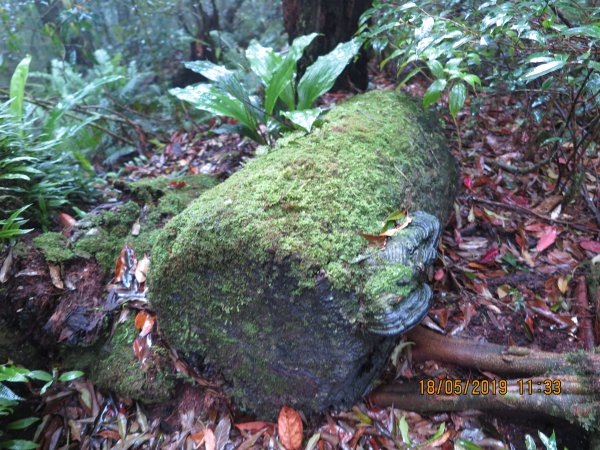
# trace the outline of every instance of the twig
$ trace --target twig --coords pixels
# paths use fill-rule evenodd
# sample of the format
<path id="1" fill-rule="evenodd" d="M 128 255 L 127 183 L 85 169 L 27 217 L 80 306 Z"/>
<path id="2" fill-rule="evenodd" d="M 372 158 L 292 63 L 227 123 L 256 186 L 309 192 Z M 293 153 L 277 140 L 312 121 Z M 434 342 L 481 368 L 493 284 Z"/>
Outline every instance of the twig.
<path id="1" fill-rule="evenodd" d="M 472 196 L 467 196 L 466 200 L 488 205 L 488 206 L 497 207 L 513 211 L 517 213 L 529 215 L 533 216 L 543 221 L 554 224 L 558 224 L 574 228 L 581 231 L 590 232 L 600 236 L 600 229 L 594 228 L 584 224 L 562 220 L 550 218 L 539 214 L 526 208 L 520 206 L 503 203 Z"/>
<path id="2" fill-rule="evenodd" d="M 594 346 L 594 337 L 592 315 L 589 309 L 590 306 L 588 300 L 586 280 L 585 276 L 582 275 L 577 278 L 576 295 L 576 310 L 580 325 L 579 324 L 578 337 L 582 345 L 585 350 L 593 350 Z"/>

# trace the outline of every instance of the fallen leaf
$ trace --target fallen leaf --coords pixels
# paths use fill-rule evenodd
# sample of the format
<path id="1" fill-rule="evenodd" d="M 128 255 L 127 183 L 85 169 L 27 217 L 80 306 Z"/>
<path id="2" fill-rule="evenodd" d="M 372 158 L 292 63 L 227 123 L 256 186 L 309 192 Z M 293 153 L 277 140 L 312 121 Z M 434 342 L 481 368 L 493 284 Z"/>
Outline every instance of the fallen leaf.
<path id="1" fill-rule="evenodd" d="M 489 263 L 494 262 L 500 251 L 497 247 L 494 247 L 490 249 L 486 252 L 486 254 L 478 261 L 485 264 Z"/>
<path id="2" fill-rule="evenodd" d="M 153 327 L 155 321 L 155 317 L 146 312 L 147 311 L 141 310 L 136 316 L 135 323 L 136 328 L 140 331 L 139 337 L 144 337 L 150 333 Z"/>
<path id="3" fill-rule="evenodd" d="M 144 253 L 143 258 L 139 261 L 136 267 L 135 274 L 136 279 L 140 284 L 145 282 L 150 263 L 149 257 Z"/>
<path id="4" fill-rule="evenodd" d="M 59 213 L 58 215 L 58 219 L 61 225 L 66 229 L 70 229 L 76 225 L 77 221 L 73 217 L 68 214 L 64 213 Z"/>
<path id="5" fill-rule="evenodd" d="M 440 281 L 444 278 L 445 274 L 445 273 L 444 269 L 438 269 L 435 271 L 434 278 L 436 281 Z"/>
<path id="6" fill-rule="evenodd" d="M 1 267 L 0 270 L 0 283 L 4 283 L 9 280 L 8 279 L 9 274 L 12 267 L 13 257 L 13 252 L 12 247 L 10 247 L 7 255 L 3 262 Z"/>
<path id="7" fill-rule="evenodd" d="M 600 253 L 600 242 L 596 241 L 588 240 L 584 240 L 579 243 L 580 247 L 586 250 L 591 252 Z"/>
<path id="8" fill-rule="evenodd" d="M 216 450 L 223 450 L 227 444 L 229 440 L 229 435 L 231 427 L 231 423 L 229 417 L 225 416 L 220 420 L 215 429 L 215 444 Z"/>
<path id="9" fill-rule="evenodd" d="M 303 425 L 302 420 L 297 411 L 292 408 L 287 406 L 283 406 L 279 414 L 278 421 L 278 429 L 279 437 L 282 443 L 287 450 L 296 450 L 301 448 L 303 433 Z"/>
<path id="10" fill-rule="evenodd" d="M 468 175 L 463 178 L 463 183 L 468 190 L 472 190 L 473 186 L 473 177 L 470 175 Z"/>
<path id="11" fill-rule="evenodd" d="M 569 282 L 567 278 L 563 276 L 562 276 L 558 278 L 557 283 L 559 289 L 562 294 L 564 294 L 567 292 L 568 288 L 568 284 Z"/>
<path id="12" fill-rule="evenodd" d="M 377 245 L 382 246 L 387 242 L 388 237 L 384 235 L 378 235 L 363 233 L 359 233 L 359 235 L 368 241 L 369 241 L 369 243 Z"/>
<path id="13" fill-rule="evenodd" d="M 140 234 L 141 226 L 139 220 L 136 220 L 132 226 L 131 233 L 133 236 L 137 236 Z"/>
<path id="14" fill-rule="evenodd" d="M 216 450 L 216 440 L 214 432 L 210 429 L 208 427 L 205 431 L 204 437 L 205 447 L 206 450 Z"/>
<path id="15" fill-rule="evenodd" d="M 235 424 L 236 428 L 241 431 L 245 431 L 254 432 L 262 430 L 266 428 L 273 428 L 275 424 L 269 422 L 261 421 L 255 421 L 249 422 L 239 424 Z"/>
<path id="16" fill-rule="evenodd" d="M 548 227 L 544 233 L 540 237 L 536 246 L 537 253 L 541 252 L 551 246 L 555 241 L 559 231 L 554 227 Z"/>
<path id="17" fill-rule="evenodd" d="M 48 266 L 51 279 L 52 283 L 56 288 L 60 289 L 64 289 L 64 285 L 61 274 L 61 269 L 59 265 L 57 264 L 52 263 L 48 263 Z"/>

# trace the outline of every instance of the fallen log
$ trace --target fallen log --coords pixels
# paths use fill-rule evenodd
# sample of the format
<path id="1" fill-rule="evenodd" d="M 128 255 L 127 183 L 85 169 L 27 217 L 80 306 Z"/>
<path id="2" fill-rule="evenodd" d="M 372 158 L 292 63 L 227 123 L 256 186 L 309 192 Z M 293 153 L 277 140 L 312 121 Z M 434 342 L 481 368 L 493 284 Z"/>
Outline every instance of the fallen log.
<path id="1" fill-rule="evenodd" d="M 133 311 L 126 318 L 121 308 L 127 299 L 111 297 L 105 287 L 114 275 L 115 263 L 125 242 L 142 258 L 145 252 L 149 254 L 160 229 L 169 218 L 180 212 L 202 192 L 217 183 L 209 176 L 197 175 L 177 178 L 162 177 L 130 183 L 121 182 L 114 187 L 121 191 L 120 200 L 97 208 L 79 221 L 65 234 L 55 232 L 43 233 L 33 238 L 27 236 L 8 252 L 0 250 L 0 265 L 4 266 L 10 253 L 10 264 L 6 264 L 6 280 L 0 283 L 0 364 L 10 360 L 31 369 L 47 369 L 49 365 L 61 365 L 71 370 L 80 369 L 99 387 L 124 396 L 155 402 L 171 397 L 175 383 L 175 374 L 168 357 L 154 342 L 156 351 L 141 363 L 134 354 L 133 345 L 138 333 L 133 323 Z"/>
<path id="2" fill-rule="evenodd" d="M 335 406 L 350 406 L 364 393 L 383 367 L 395 341 L 394 336 L 414 327 L 429 310 L 432 290 L 425 283 L 424 269 L 435 257 L 440 229 L 452 205 L 457 183 L 457 165 L 445 146 L 438 124 L 417 101 L 393 92 L 370 92 L 337 106 L 325 116 L 323 126 L 306 137 L 296 133 L 281 140 L 275 149 L 249 163 L 245 168 L 205 194 L 165 226 L 154 249 L 149 279 L 151 306 L 156 309 L 164 337 L 180 354 L 221 372 L 229 384 L 229 390 L 241 408 L 267 419 L 274 417 L 284 403 L 309 413 Z M 408 210 L 412 221 L 392 231 L 384 249 L 370 248 L 360 233 L 378 234 L 383 220 L 394 210 Z"/>

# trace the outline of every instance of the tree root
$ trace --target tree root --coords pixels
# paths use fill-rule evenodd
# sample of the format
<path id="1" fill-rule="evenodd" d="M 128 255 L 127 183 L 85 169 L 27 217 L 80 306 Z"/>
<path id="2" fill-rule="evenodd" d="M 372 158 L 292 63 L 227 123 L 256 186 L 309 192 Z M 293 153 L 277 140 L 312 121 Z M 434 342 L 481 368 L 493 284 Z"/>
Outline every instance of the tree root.
<path id="1" fill-rule="evenodd" d="M 600 432 L 600 425 L 596 419 L 600 413 L 600 354 L 582 352 L 561 354 L 537 351 L 528 348 L 477 343 L 465 339 L 443 336 L 422 327 L 416 327 L 407 337 L 416 344 L 411 355 L 415 361 L 433 360 L 494 373 L 505 377 L 510 376 L 523 378 L 493 380 L 485 379 L 475 383 L 471 380 L 439 380 L 399 383 L 381 386 L 371 394 L 370 401 L 379 406 L 393 406 L 402 409 L 424 412 L 459 411 L 469 409 L 488 411 L 507 411 L 534 414 L 543 414 L 565 419 L 589 431 Z"/>

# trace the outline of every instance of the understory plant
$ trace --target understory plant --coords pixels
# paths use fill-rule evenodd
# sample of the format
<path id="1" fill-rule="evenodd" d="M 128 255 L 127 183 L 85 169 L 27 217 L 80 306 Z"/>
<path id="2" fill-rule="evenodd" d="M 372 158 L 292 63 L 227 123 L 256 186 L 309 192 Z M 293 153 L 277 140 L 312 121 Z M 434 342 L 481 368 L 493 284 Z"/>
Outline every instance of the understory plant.
<path id="1" fill-rule="evenodd" d="M 503 165 L 504 170 L 520 173 L 534 170 L 551 161 L 555 161 L 559 170 L 558 185 L 567 200 L 580 190 L 600 226 L 599 193 L 592 195 L 586 190 L 585 175 L 597 152 L 600 133 L 600 5 L 592 1 L 552 0 L 540 2 L 534 0 L 470 2 L 441 2 L 427 1 L 403 3 L 376 1 L 361 19 L 360 34 L 382 58 L 381 67 L 394 63 L 401 85 L 419 73 L 429 81 L 423 100 L 426 109 L 447 93 L 450 113 L 458 128 L 457 117 L 471 92 L 482 91 L 489 95 L 512 95 L 527 112 L 528 129 L 537 129 L 534 143 L 549 155 L 534 165 L 523 168 Z M 477 100 L 473 99 L 470 110 L 476 111 Z"/>
<path id="2" fill-rule="evenodd" d="M 18 383 L 29 384 L 37 380 L 45 383 L 40 389 L 34 392 L 42 396 L 55 381 L 64 382 L 75 380 L 84 374 L 79 371 L 71 371 L 60 374 L 55 370 L 51 373 L 40 370 L 29 370 L 10 363 L 0 364 L 0 419 L 9 417 L 15 412 L 15 408 L 25 399 L 13 391 L 7 384 L 10 383 Z M 18 439 L 13 438 L 7 439 L 10 435 L 26 429 L 41 420 L 36 417 L 26 417 L 6 423 L 0 427 L 0 448 L 25 450 L 38 448 L 38 444 L 30 440 Z"/>
<path id="3" fill-rule="evenodd" d="M 295 129 L 310 131 L 321 113 L 321 108 L 312 108 L 316 99 L 331 89 L 335 81 L 359 50 L 360 42 L 356 39 L 340 44 L 331 52 L 318 58 L 305 72 L 301 78 L 297 81 L 297 64 L 305 49 L 318 35 L 314 33 L 294 39 L 287 53 L 278 53 L 253 41 L 246 50 L 245 56 L 251 70 L 260 81 L 264 89 L 262 99 L 255 95 L 240 81 L 240 77 L 235 71 L 208 61 L 194 61 L 185 63 L 186 67 L 202 75 L 211 82 L 180 88 L 171 89 L 169 92 L 182 100 L 188 101 L 196 108 L 217 115 L 231 117 L 239 123 L 241 133 L 250 137 L 261 144 L 267 143 L 271 144 L 280 132 Z"/>
<path id="4" fill-rule="evenodd" d="M 68 105 L 60 104 L 43 116 L 36 115 L 34 111 L 25 109 L 25 86 L 28 76 L 30 58 L 26 57 L 17 67 L 11 80 L 9 101 L 0 104 L 0 238 L 10 238 L 24 232 L 19 226 L 24 223 L 23 215 L 27 215 L 44 229 L 50 225 L 52 214 L 59 208 L 69 204 L 77 199 L 83 200 L 93 195 L 94 170 L 83 154 L 71 148 L 68 143 L 90 120 L 64 125 L 59 121 L 68 109 Z M 72 103 L 77 98 L 71 98 Z"/>

